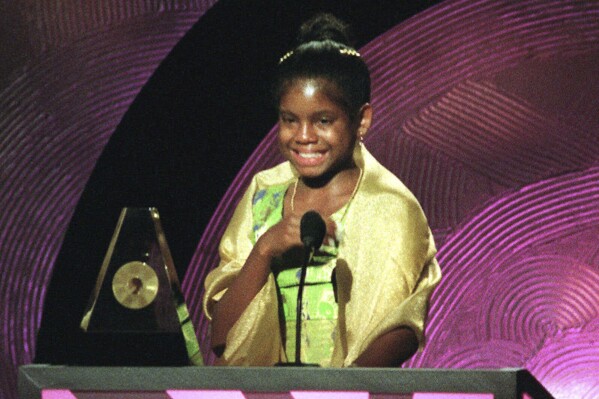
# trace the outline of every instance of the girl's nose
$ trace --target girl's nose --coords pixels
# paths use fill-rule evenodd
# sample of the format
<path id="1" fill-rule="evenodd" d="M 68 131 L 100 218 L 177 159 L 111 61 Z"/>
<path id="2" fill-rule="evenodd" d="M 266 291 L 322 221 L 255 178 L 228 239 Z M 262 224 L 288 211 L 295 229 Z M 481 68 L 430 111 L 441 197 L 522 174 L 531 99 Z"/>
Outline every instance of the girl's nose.
<path id="1" fill-rule="evenodd" d="M 305 123 L 301 125 L 299 130 L 296 136 L 296 141 L 300 143 L 310 143 L 315 142 L 319 139 L 314 129 L 314 127 L 307 123 Z"/>

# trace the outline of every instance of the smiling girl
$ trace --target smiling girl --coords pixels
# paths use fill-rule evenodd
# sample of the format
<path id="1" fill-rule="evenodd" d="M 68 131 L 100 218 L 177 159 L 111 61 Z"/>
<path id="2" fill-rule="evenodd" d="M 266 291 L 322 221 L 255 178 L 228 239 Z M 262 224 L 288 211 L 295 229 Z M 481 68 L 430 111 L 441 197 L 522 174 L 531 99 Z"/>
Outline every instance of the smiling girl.
<path id="1" fill-rule="evenodd" d="M 301 361 L 331 367 L 360 366 L 399 366 L 424 345 L 424 326 L 430 294 L 441 278 L 434 242 L 425 217 L 415 197 L 395 176 L 376 161 L 360 142 L 371 126 L 373 112 L 370 103 L 370 79 L 367 65 L 349 42 L 346 26 L 330 14 L 322 14 L 305 23 L 301 28 L 298 47 L 281 57 L 273 85 L 273 96 L 279 112 L 278 143 L 286 162 L 256 175 L 239 204 L 221 241 L 219 266 L 208 275 L 205 282 L 204 312 L 211 321 L 212 347 L 218 358 L 217 364 L 267 366 L 286 361 L 295 362 L 295 309 L 303 251 L 300 235 L 300 220 L 307 211 L 315 210 L 324 218 L 327 227 L 325 240 L 308 266 L 302 314 Z"/>

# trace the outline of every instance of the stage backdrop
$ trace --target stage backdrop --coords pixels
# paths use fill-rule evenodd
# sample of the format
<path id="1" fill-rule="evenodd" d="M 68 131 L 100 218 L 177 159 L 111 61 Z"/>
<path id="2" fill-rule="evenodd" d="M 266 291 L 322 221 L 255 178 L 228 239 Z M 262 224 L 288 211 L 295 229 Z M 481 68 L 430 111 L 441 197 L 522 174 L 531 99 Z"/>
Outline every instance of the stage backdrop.
<path id="1" fill-rule="evenodd" d="M 102 1 L 92 3 L 6 0 L 0 3 L 2 58 L 0 80 L 0 236 L 0 320 L 0 397 L 15 398 L 16 366 L 33 361 L 36 350 L 68 360 L 70 353 L 60 345 L 79 321 L 121 206 L 150 205 L 160 209 L 190 309 L 208 361 L 207 324 L 200 311 L 203 277 L 216 263 L 216 244 L 247 180 L 254 172 L 279 161 L 272 130 L 274 114 L 262 97 L 269 69 L 286 50 L 299 21 L 323 5 L 318 2 L 290 2 L 290 8 L 265 2 L 207 2 L 196 1 L 132 2 Z M 445 279 L 433 297 L 426 349 L 405 366 L 412 367 L 527 367 L 557 398 L 593 398 L 599 396 L 599 310 L 599 113 L 599 3 L 592 1 L 497 1 L 422 2 L 419 10 L 394 1 L 330 6 L 356 24 L 362 52 L 373 73 L 375 123 L 365 145 L 412 189 L 424 206 L 437 240 Z M 47 348 L 57 341 L 58 352 Z M 37 330 L 43 337 L 36 347 Z"/>

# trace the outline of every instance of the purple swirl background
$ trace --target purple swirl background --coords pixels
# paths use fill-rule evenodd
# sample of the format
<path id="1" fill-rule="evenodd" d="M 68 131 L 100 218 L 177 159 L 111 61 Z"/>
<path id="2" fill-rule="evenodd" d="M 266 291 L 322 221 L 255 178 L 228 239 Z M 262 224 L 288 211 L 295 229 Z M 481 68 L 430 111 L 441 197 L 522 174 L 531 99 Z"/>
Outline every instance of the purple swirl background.
<path id="1" fill-rule="evenodd" d="M 436 237 L 445 278 L 432 299 L 426 349 L 413 358 L 406 367 L 471 368 L 526 367 L 557 398 L 599 398 L 599 112 L 599 3 L 592 1 L 449 1 L 433 6 L 398 25 L 360 49 L 372 70 L 375 123 L 365 145 L 412 189 L 423 204 Z M 36 334 L 52 269 L 73 212 L 98 157 L 136 95 L 171 49 L 215 1 L 100 1 L 95 2 L 5 1 L 0 2 L 2 16 L 0 78 L 0 312 L 0 397 L 16 398 L 16 367 L 33 361 Z M 223 198 L 199 242 L 182 284 L 208 361 L 206 321 L 201 314 L 201 281 L 216 262 L 216 244 L 247 181 L 254 172 L 279 162 L 272 130 L 251 156 Z M 13 30 L 26 34 L 12 37 Z"/>

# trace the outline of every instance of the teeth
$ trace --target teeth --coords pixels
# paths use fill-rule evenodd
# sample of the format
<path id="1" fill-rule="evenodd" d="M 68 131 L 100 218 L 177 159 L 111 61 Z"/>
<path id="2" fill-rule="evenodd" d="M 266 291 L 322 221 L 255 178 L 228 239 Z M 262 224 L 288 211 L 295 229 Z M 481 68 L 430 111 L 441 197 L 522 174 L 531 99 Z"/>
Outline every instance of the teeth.
<path id="1" fill-rule="evenodd" d="M 321 156 L 321 154 L 316 152 L 317 153 L 299 153 L 299 156 L 303 158 L 317 158 Z"/>

